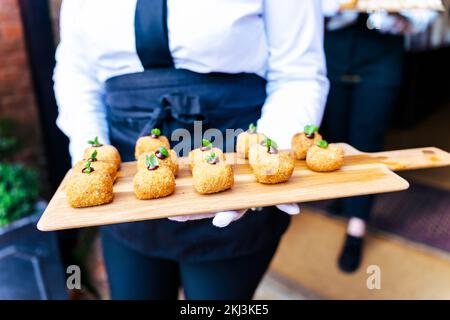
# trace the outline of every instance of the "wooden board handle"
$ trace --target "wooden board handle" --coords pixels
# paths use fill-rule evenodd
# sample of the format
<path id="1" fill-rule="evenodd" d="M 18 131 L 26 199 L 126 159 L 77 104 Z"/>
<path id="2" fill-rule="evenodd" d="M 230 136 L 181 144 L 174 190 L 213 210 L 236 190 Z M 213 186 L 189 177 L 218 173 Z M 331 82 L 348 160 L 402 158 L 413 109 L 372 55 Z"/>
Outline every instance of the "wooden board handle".
<path id="1" fill-rule="evenodd" d="M 386 151 L 374 153 L 364 153 L 350 152 L 353 153 L 346 158 L 346 162 L 349 163 L 356 162 L 361 163 L 382 163 L 388 166 L 391 170 L 396 171 L 419 169 L 438 167 L 449 166 L 450 164 L 450 154 L 444 150 L 434 147 L 426 147 L 422 148 L 406 149 L 402 150 Z"/>

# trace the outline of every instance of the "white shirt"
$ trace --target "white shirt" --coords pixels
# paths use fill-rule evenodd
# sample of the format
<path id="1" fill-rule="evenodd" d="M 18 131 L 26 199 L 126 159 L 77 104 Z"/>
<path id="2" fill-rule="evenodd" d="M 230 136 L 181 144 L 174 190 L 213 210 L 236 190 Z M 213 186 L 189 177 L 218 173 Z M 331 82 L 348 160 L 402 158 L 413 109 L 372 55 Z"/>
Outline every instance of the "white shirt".
<path id="1" fill-rule="evenodd" d="M 214 72 L 237 73 L 255 73 L 267 79 L 267 99 L 263 107 L 262 115 L 257 124 L 260 131 L 277 141 L 281 148 L 289 148 L 292 136 L 307 124 L 319 125 L 322 118 L 329 86 L 327 78 L 323 46 L 323 19 L 320 0 L 168 0 L 168 25 L 169 47 L 176 67 L 202 73 Z M 55 93 L 59 109 L 57 124 L 70 139 L 70 150 L 73 161 L 80 159 L 87 140 L 97 135 L 101 141 L 108 143 L 108 129 L 103 98 L 105 80 L 113 76 L 142 71 L 143 67 L 136 52 L 134 22 L 136 0 L 65 0 L 62 5 L 60 22 L 61 40 L 56 53 L 57 64 L 54 71 Z"/>

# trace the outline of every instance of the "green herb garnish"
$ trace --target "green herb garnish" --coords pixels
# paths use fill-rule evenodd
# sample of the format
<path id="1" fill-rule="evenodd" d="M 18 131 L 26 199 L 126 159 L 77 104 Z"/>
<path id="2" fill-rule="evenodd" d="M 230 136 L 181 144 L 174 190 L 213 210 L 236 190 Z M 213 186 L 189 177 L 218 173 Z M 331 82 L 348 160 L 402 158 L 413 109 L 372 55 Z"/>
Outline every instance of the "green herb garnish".
<path id="1" fill-rule="evenodd" d="M 164 157 L 168 157 L 169 156 L 169 152 L 168 151 L 165 147 L 161 146 L 158 149 L 159 153 L 161 153 Z"/>
<path id="2" fill-rule="evenodd" d="M 276 148 L 278 147 L 276 143 L 276 142 L 271 139 L 267 137 L 265 137 L 264 143 L 267 148 L 274 147 L 272 148 Z"/>
<path id="3" fill-rule="evenodd" d="M 257 129 L 256 125 L 254 123 L 250 123 L 249 128 L 248 126 L 248 131 L 252 133 L 255 133 Z"/>
<path id="4" fill-rule="evenodd" d="M 304 127 L 304 131 L 306 135 L 310 136 L 314 134 L 314 133 L 318 131 L 318 127 L 314 125 L 307 125 Z"/>
<path id="5" fill-rule="evenodd" d="M 152 155 L 146 155 L 145 164 L 147 168 L 156 168 L 159 164 L 159 162 L 157 158 L 154 154 L 150 154 Z"/>
<path id="6" fill-rule="evenodd" d="M 92 140 L 89 140 L 88 143 L 89 144 L 93 147 L 99 147 L 103 145 L 99 142 L 99 140 L 97 136 Z"/>
<path id="7" fill-rule="evenodd" d="M 91 161 L 97 161 L 97 157 L 98 153 L 97 150 L 94 150 L 91 155 L 89 159 Z"/>
<path id="8" fill-rule="evenodd" d="M 317 143 L 315 144 L 321 148 L 327 148 L 328 146 L 328 142 L 325 140 L 320 140 L 316 142 Z"/>
<path id="9" fill-rule="evenodd" d="M 207 148 L 211 148 L 212 146 L 212 145 L 211 141 L 206 139 L 202 139 L 202 146 Z"/>
<path id="10" fill-rule="evenodd" d="M 213 161 L 217 156 L 216 156 L 215 152 L 212 151 L 210 152 L 207 154 L 206 154 L 204 158 L 209 162 Z"/>
<path id="11" fill-rule="evenodd" d="M 91 167 L 91 161 L 88 160 L 85 165 L 84 169 L 82 171 L 83 173 L 87 173 L 88 174 L 92 172 L 93 171 L 95 170 Z"/>
<path id="12" fill-rule="evenodd" d="M 159 128 L 153 128 L 151 131 L 151 135 L 160 136 L 161 134 L 161 132 Z"/>

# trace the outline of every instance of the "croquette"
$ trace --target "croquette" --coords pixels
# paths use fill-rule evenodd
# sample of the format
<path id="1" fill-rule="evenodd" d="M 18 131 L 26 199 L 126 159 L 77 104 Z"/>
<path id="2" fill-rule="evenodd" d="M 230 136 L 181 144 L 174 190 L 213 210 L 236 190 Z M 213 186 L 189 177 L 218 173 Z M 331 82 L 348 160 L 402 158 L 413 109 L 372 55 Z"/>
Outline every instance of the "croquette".
<path id="1" fill-rule="evenodd" d="M 338 145 L 334 144 L 329 144 L 324 140 L 320 140 L 308 150 L 306 159 L 306 163 L 309 169 L 314 171 L 323 172 L 334 171 L 338 169 L 342 166 L 344 159 L 344 153 L 343 148 Z"/>
<path id="2" fill-rule="evenodd" d="M 68 202 L 71 207 L 78 208 L 95 206 L 110 203 L 113 199 L 113 180 L 110 175 L 104 172 L 98 171 L 91 167 L 91 163 L 88 161 L 82 169 L 78 168 L 75 169 L 67 183 L 66 188 L 66 194 Z"/>
<path id="3" fill-rule="evenodd" d="M 212 143 L 209 140 L 203 139 L 202 143 L 202 147 L 190 151 L 188 156 L 189 158 L 189 162 L 191 171 L 196 164 L 204 163 L 206 160 L 205 158 L 207 154 L 211 152 L 212 151 L 223 163 L 225 160 L 225 156 L 222 151 L 219 148 L 213 147 Z"/>
<path id="4" fill-rule="evenodd" d="M 287 181 L 291 176 L 294 170 L 294 160 L 287 151 L 280 151 L 272 140 L 266 138 L 263 142 L 254 145 L 250 148 L 249 155 L 249 162 L 257 181 L 264 184 L 274 184 Z"/>
<path id="5" fill-rule="evenodd" d="M 175 150 L 168 150 L 164 147 L 159 147 L 157 151 L 155 152 L 144 153 L 139 156 L 137 166 L 138 170 L 147 169 L 146 160 L 147 156 L 154 155 L 157 157 L 161 166 L 165 166 L 169 168 L 176 177 L 179 167 L 178 163 L 178 159 Z"/>
<path id="6" fill-rule="evenodd" d="M 84 150 L 83 159 L 87 159 L 91 156 L 94 151 L 97 151 L 97 160 L 102 161 L 114 163 L 114 164 L 118 170 L 121 164 L 121 159 L 120 155 L 118 151 L 114 146 L 101 144 L 96 136 L 95 139 L 87 142 L 92 145 Z"/>
<path id="7" fill-rule="evenodd" d="M 256 126 L 252 123 L 251 122 L 247 131 L 240 133 L 237 137 L 236 149 L 237 155 L 239 158 L 246 159 L 248 158 L 248 153 L 250 148 L 253 144 L 257 144 L 261 142 L 265 137 L 262 133 L 257 133 L 256 128 Z"/>
<path id="8" fill-rule="evenodd" d="M 139 138 L 136 143 L 135 150 L 135 157 L 137 160 L 142 153 L 156 152 L 160 146 L 167 148 L 165 149 L 170 149 L 170 144 L 168 138 L 165 136 L 161 135 L 161 131 L 157 128 L 153 128 L 149 136 L 144 136 Z"/>
<path id="9" fill-rule="evenodd" d="M 138 199 L 145 200 L 159 198 L 167 196 L 173 193 L 175 189 L 175 178 L 173 172 L 166 166 L 159 165 L 159 161 L 154 154 L 153 154 L 146 157 L 146 168 L 138 171 L 134 177 L 133 184 L 135 194 Z"/>
<path id="10" fill-rule="evenodd" d="M 97 150 L 94 150 L 89 158 L 77 162 L 73 168 L 73 172 L 78 172 L 84 169 L 85 166 L 88 160 L 89 161 L 91 162 L 91 166 L 95 171 L 102 172 L 109 174 L 113 180 L 113 182 L 116 178 L 117 174 L 117 168 L 115 164 L 113 162 L 103 161 L 98 160 L 97 156 L 98 152 Z"/>
<path id="11" fill-rule="evenodd" d="M 309 148 L 315 144 L 318 141 L 322 140 L 322 136 L 318 132 L 318 127 L 312 125 L 308 125 L 304 127 L 304 131 L 296 134 L 292 137 L 291 146 L 291 154 L 294 158 L 298 160 L 302 160 L 306 159 L 306 155 Z"/>
<path id="12" fill-rule="evenodd" d="M 193 168 L 192 172 L 194 189 L 201 194 L 210 194 L 220 192 L 231 188 L 234 183 L 234 177 L 232 167 L 220 158 L 214 151 L 210 151 L 206 156 L 206 162 L 197 163 Z"/>

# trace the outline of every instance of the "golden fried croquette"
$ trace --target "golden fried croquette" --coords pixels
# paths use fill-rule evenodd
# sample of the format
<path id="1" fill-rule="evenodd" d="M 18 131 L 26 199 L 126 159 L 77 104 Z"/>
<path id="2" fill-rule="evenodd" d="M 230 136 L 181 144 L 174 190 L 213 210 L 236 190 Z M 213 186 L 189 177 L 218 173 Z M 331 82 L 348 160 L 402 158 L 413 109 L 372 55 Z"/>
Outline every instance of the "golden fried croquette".
<path id="1" fill-rule="evenodd" d="M 96 136 L 95 139 L 87 142 L 92 146 L 87 148 L 86 148 L 83 155 L 83 159 L 89 159 L 94 151 L 97 151 L 97 160 L 109 162 L 114 163 L 114 164 L 118 170 L 121 164 L 121 159 L 120 155 L 118 151 L 114 146 L 101 144 Z"/>
<path id="2" fill-rule="evenodd" d="M 66 188 L 66 194 L 68 202 L 71 207 L 77 208 L 95 206 L 110 203 L 113 199 L 113 180 L 110 175 L 104 172 L 98 171 L 94 168 L 90 166 L 90 162 L 87 162 L 85 166 L 82 169 L 78 168 L 73 168 L 74 171 L 67 183 Z"/>
<path id="3" fill-rule="evenodd" d="M 171 170 L 166 166 L 160 165 L 158 160 L 154 154 L 153 154 L 146 157 L 146 168 L 139 170 L 134 177 L 133 184 L 135 194 L 138 199 L 145 200 L 159 198 L 167 196 L 173 193 L 175 189 L 175 177 Z"/>
<path id="4" fill-rule="evenodd" d="M 323 172 L 334 171 L 338 169 L 342 166 L 344 159 L 344 153 L 343 148 L 335 144 L 329 144 L 324 140 L 320 140 L 308 150 L 306 159 L 306 163 L 309 169 L 314 171 Z"/>
<path id="5" fill-rule="evenodd" d="M 261 142 L 265 137 L 263 134 L 259 133 L 256 132 L 256 126 L 252 123 L 251 123 L 248 130 L 239 134 L 237 137 L 236 149 L 237 155 L 239 158 L 246 159 L 248 158 L 248 153 L 250 148 L 253 144 L 257 144 Z"/>
<path id="6" fill-rule="evenodd" d="M 199 194 L 208 194 L 220 192 L 231 188 L 234 183 L 234 177 L 232 167 L 219 158 L 213 151 L 210 151 L 205 162 L 197 163 L 193 168 L 192 172 L 194 188 Z"/>
<path id="7" fill-rule="evenodd" d="M 146 160 L 147 156 L 154 155 L 158 158 L 161 166 L 167 166 L 171 170 L 174 175 L 177 175 L 179 167 L 178 163 L 178 159 L 175 150 L 168 150 L 164 147 L 160 147 L 156 153 L 154 152 L 144 153 L 139 156 L 137 166 L 138 170 L 147 169 Z"/>
<path id="8" fill-rule="evenodd" d="M 261 183 L 268 184 L 274 184 L 287 181 L 291 176 L 294 169 L 294 160 L 287 151 L 279 151 L 270 139 L 266 138 L 262 143 L 256 144 L 251 147 L 249 153 L 249 162 L 253 170 L 256 180 Z"/>
<path id="9" fill-rule="evenodd" d="M 222 161 L 225 161 L 225 156 L 221 150 L 213 146 L 211 142 L 209 140 L 203 139 L 202 143 L 202 147 L 193 150 L 189 152 L 188 157 L 191 170 L 192 170 L 195 165 L 200 163 L 204 163 L 206 161 L 205 158 L 211 151 Z"/>
<path id="10" fill-rule="evenodd" d="M 308 125 L 310 126 L 305 126 L 304 131 L 296 134 L 292 137 L 291 146 L 291 154 L 294 158 L 298 160 L 302 160 L 306 159 L 306 155 L 309 148 L 314 145 L 317 141 L 322 140 L 322 136 L 317 132 L 318 128 L 315 126 Z"/>
<path id="11" fill-rule="evenodd" d="M 138 159 L 141 154 L 151 152 L 156 152 L 160 146 L 167 148 L 165 149 L 170 149 L 170 145 L 169 141 L 167 137 L 163 136 L 158 128 L 151 129 L 151 134 L 148 136 L 141 137 L 137 140 L 135 148 L 135 158 Z"/>

